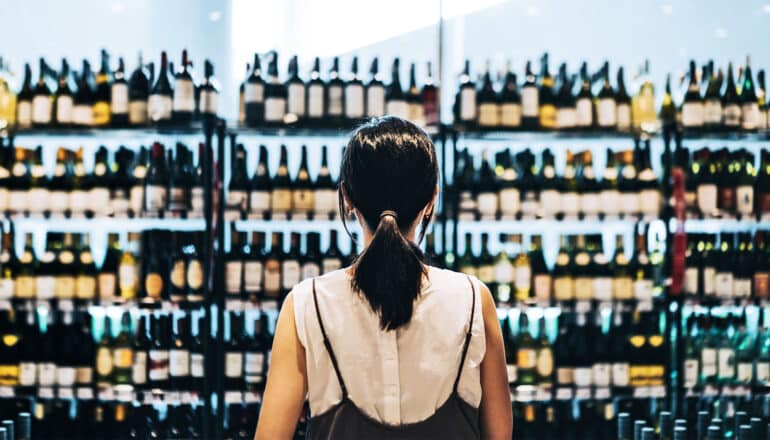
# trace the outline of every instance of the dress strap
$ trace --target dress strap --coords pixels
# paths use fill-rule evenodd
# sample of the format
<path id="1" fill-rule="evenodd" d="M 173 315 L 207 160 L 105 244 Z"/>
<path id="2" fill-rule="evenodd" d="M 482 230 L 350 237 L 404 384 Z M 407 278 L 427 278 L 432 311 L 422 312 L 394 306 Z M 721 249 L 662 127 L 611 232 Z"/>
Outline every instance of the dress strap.
<path id="1" fill-rule="evenodd" d="M 472 304 L 470 316 L 470 320 L 464 343 L 459 366 L 456 378 L 454 384 L 453 388 L 453 392 L 456 393 L 457 391 L 459 382 L 464 365 L 471 338 L 472 333 L 472 329 L 475 311 L 475 304 L 476 300 L 475 287 L 471 278 L 468 276 L 468 280 L 471 286 L 472 300 Z"/>
<path id="2" fill-rule="evenodd" d="M 324 345 L 332 363 L 335 372 L 342 391 L 343 400 L 347 400 L 348 396 L 347 389 L 339 369 L 338 363 L 330 342 L 327 336 L 323 322 L 321 317 L 317 299 L 316 289 L 315 285 L 317 281 L 313 277 L 312 282 L 313 298 L 318 322 L 322 333 Z"/>

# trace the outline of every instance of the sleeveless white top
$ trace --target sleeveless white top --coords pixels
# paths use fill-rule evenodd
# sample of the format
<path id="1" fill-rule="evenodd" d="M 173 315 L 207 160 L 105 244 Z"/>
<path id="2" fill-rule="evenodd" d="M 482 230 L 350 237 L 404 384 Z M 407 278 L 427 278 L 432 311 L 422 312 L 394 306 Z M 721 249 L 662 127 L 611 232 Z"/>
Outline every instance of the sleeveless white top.
<path id="1" fill-rule="evenodd" d="M 471 314 L 471 287 L 466 275 L 429 266 L 427 280 L 414 306 L 412 318 L 408 324 L 394 331 L 381 331 L 378 317 L 361 295 L 353 291 L 350 284 L 351 278 L 343 268 L 316 278 L 316 289 L 320 313 L 351 400 L 358 408 L 374 419 L 390 425 L 414 423 L 428 418 L 448 399 L 452 391 Z M 312 280 L 307 279 L 292 289 L 297 334 L 305 350 L 308 382 L 308 398 L 312 415 L 321 414 L 342 400 L 342 392 L 330 359 L 326 351 L 313 300 Z M 471 277 L 475 287 L 476 309 L 472 325 L 472 335 L 458 388 L 460 398 L 477 408 L 481 402 L 480 365 L 485 353 L 486 343 L 480 296 L 480 280 Z"/>

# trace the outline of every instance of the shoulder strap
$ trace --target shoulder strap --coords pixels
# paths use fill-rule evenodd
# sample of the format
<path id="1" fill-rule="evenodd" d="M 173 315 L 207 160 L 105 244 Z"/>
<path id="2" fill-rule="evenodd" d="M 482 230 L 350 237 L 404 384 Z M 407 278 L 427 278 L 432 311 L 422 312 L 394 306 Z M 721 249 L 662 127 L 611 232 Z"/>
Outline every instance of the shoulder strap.
<path id="1" fill-rule="evenodd" d="M 347 390 L 340 371 L 339 368 L 338 363 L 330 342 L 325 331 L 325 328 L 320 314 L 320 310 L 318 304 L 315 283 L 315 277 L 312 281 L 313 298 L 318 322 L 322 333 L 324 345 L 332 363 L 335 372 L 342 391 L 343 400 L 347 400 L 348 396 Z"/>
<path id="2" fill-rule="evenodd" d="M 472 329 L 475 311 L 475 287 L 471 278 L 468 276 L 468 280 L 471 286 L 472 300 L 472 304 L 470 316 L 470 320 L 464 343 L 459 366 L 456 378 L 454 382 L 453 392 L 456 393 L 466 357 L 470 342 L 472 333 Z"/>

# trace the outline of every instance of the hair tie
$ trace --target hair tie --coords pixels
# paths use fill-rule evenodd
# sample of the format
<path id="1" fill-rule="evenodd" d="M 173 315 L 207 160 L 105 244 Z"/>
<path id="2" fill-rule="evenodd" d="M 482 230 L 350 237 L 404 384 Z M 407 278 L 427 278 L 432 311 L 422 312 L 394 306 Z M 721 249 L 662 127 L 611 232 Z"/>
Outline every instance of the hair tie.
<path id="1" fill-rule="evenodd" d="M 392 216 L 397 222 L 398 218 L 398 214 L 395 211 L 391 210 L 385 210 L 379 215 L 379 219 L 382 220 L 383 217 L 388 216 Z"/>

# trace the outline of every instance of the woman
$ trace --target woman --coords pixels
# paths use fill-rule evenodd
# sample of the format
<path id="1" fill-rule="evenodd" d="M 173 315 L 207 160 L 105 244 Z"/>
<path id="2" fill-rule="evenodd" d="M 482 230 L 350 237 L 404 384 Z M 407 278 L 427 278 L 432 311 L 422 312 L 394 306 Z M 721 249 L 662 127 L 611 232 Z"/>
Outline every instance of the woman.
<path id="1" fill-rule="evenodd" d="M 431 219 L 438 192 L 438 170 L 434 147 L 426 134 L 412 123 L 395 117 L 383 117 L 363 125 L 353 135 L 345 150 L 340 173 L 340 211 L 344 220 L 352 211 L 363 229 L 365 248 L 352 266 L 298 284 L 286 298 L 277 323 L 269 374 L 256 435 L 257 440 L 291 439 L 307 395 L 310 406 L 309 438 L 316 439 L 511 439 L 512 417 L 501 331 L 490 291 L 475 278 L 425 265 L 418 245 Z M 417 225 L 421 225 L 419 239 L 415 240 Z"/>

